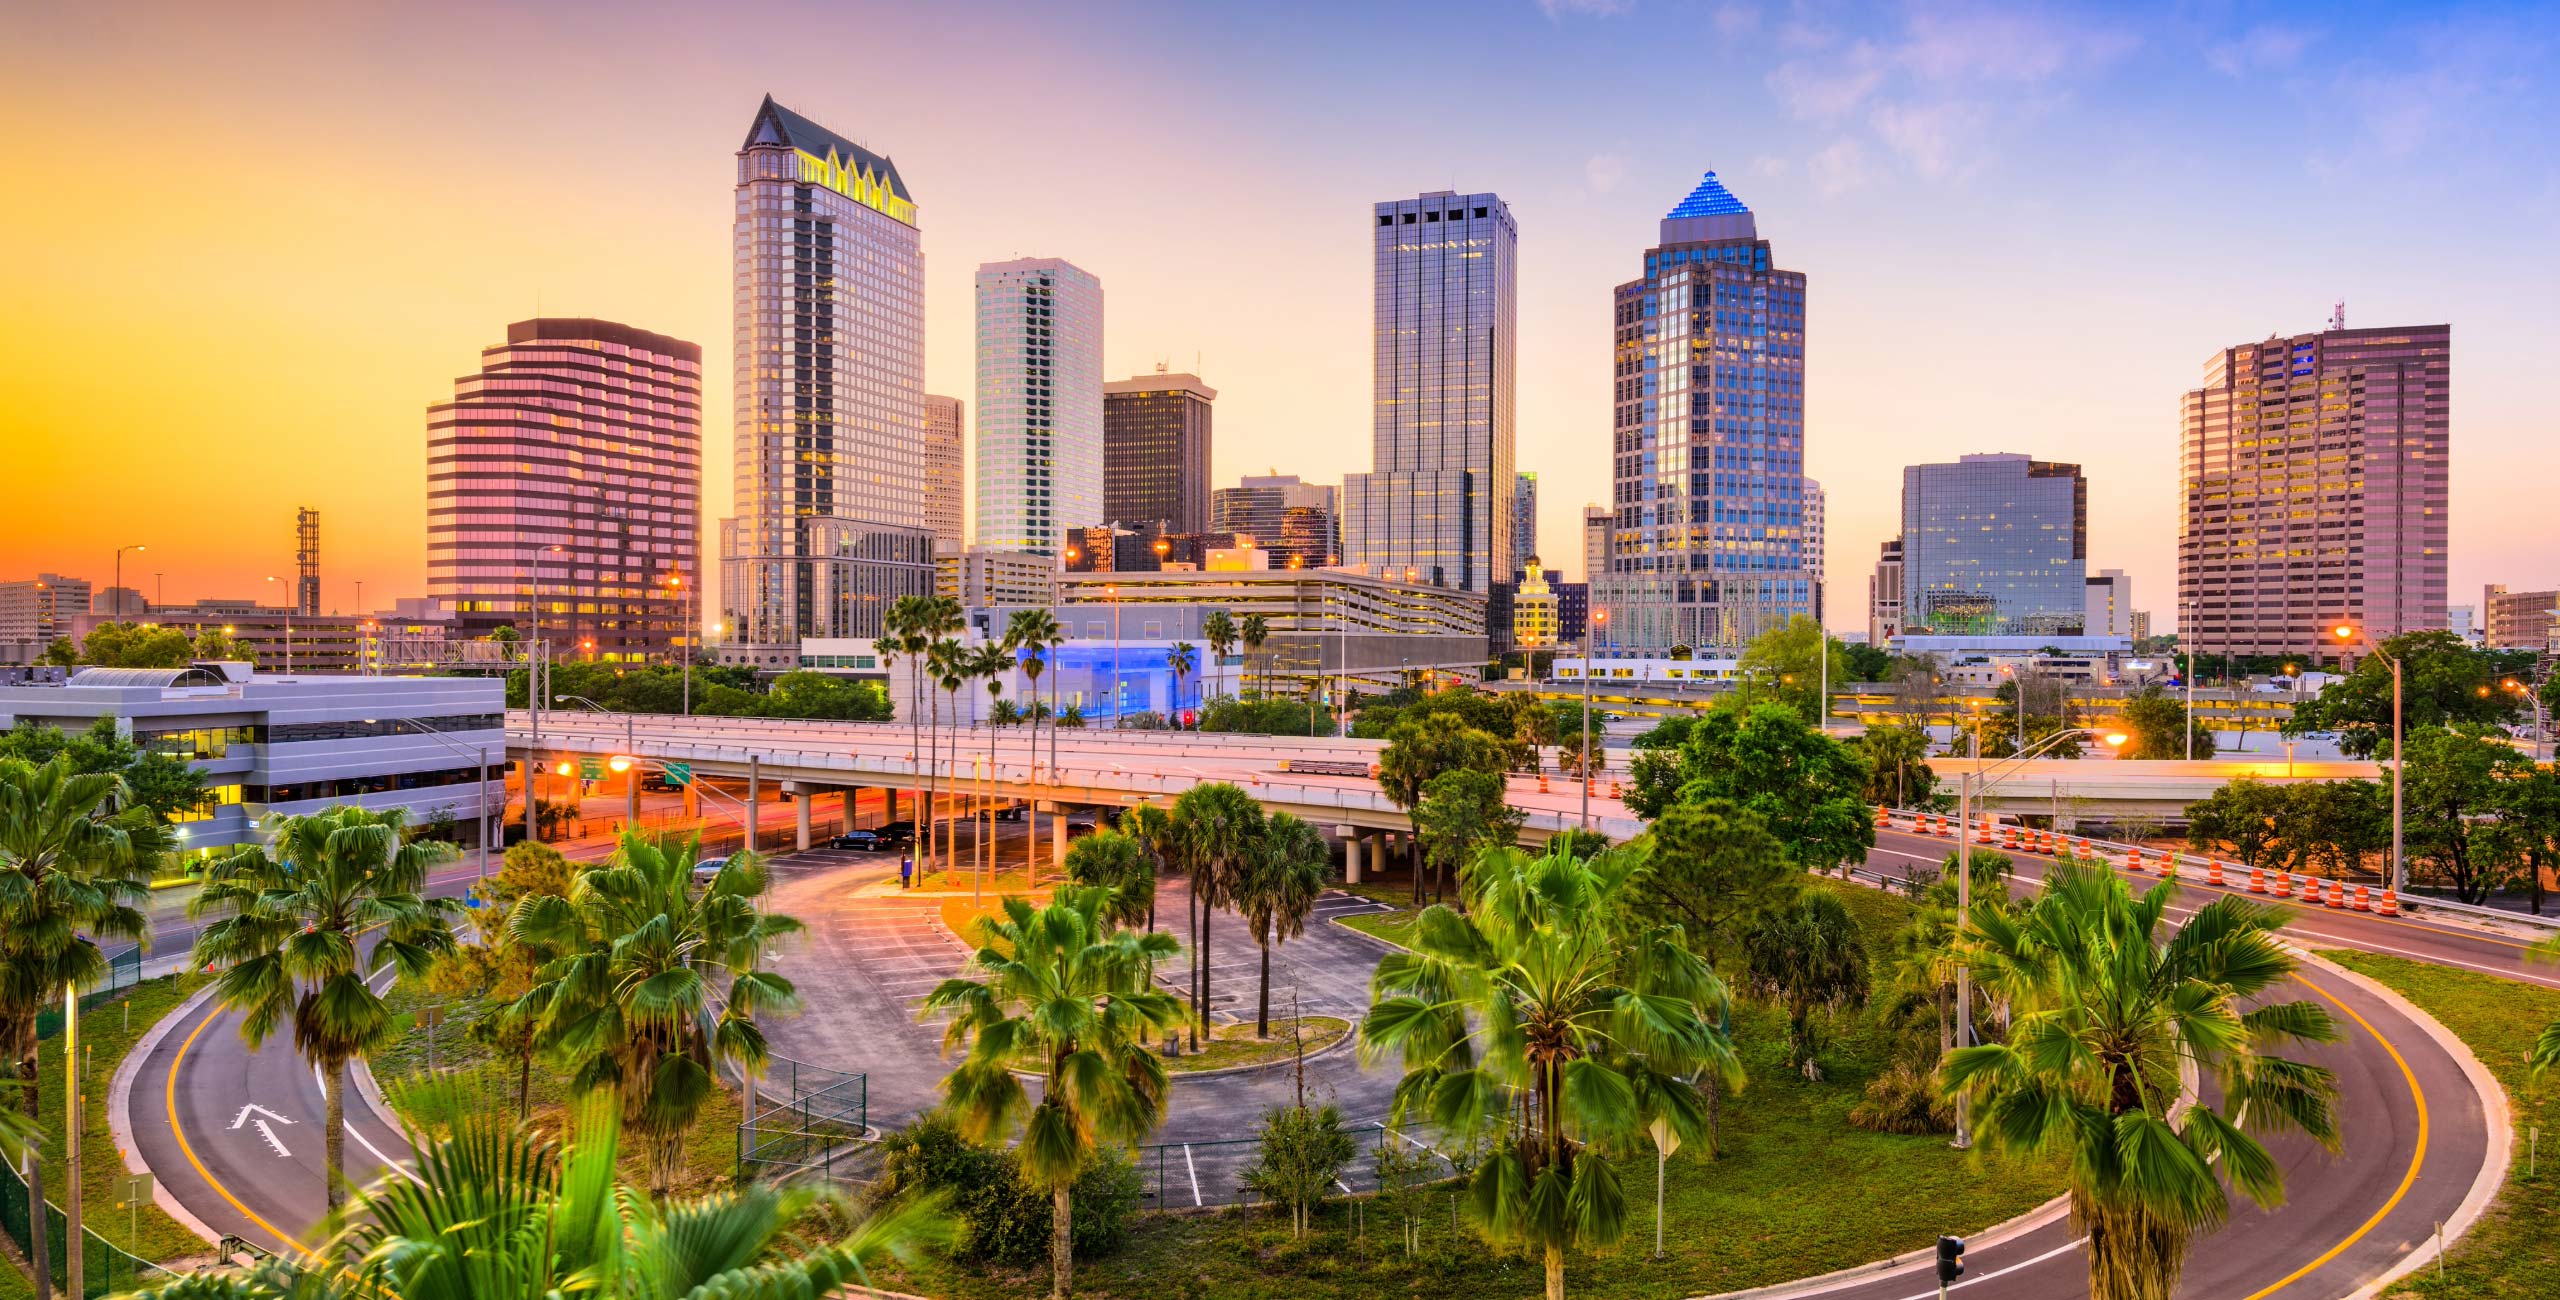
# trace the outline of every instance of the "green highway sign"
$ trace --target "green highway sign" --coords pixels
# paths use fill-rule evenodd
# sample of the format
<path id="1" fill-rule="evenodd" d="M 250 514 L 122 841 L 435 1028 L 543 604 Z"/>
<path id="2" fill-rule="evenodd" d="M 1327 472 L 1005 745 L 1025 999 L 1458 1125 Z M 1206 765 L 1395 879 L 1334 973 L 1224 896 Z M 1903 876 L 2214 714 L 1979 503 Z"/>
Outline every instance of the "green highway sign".
<path id="1" fill-rule="evenodd" d="M 581 778 L 588 781 L 600 780 L 604 774 L 604 768 L 602 760 L 592 757 L 582 757 L 579 762 Z"/>
<path id="2" fill-rule="evenodd" d="M 681 786 L 689 783 L 692 775 L 690 764 L 681 762 L 669 762 L 664 764 L 664 775 L 668 783 Z"/>

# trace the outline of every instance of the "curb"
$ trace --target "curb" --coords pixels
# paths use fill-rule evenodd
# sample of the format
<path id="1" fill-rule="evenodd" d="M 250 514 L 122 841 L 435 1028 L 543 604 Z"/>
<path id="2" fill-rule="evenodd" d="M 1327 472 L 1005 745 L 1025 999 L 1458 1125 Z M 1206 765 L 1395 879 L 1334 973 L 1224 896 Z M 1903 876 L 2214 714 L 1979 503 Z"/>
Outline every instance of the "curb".
<path id="1" fill-rule="evenodd" d="M 1298 1063 L 1297 1058 L 1291 1057 L 1266 1062 L 1252 1063 L 1202 1071 L 1168 1071 L 1168 1082 L 1178 1082 L 1227 1076 L 1292 1067 Z M 1358 1024 L 1345 1020 L 1349 1028 L 1332 1043 L 1307 1055 L 1304 1061 L 1311 1063 L 1344 1050 L 1357 1038 Z M 1034 1072 L 1015 1069 L 1008 1071 L 1020 1078 L 1037 1079 L 1043 1077 Z"/>
<path id="2" fill-rule="evenodd" d="M 140 1155 L 131 1120 L 132 1089 L 141 1067 L 174 1028 L 212 998 L 218 987 L 209 982 L 150 1028 L 127 1053 L 110 1083 L 107 1104 L 110 1131 L 129 1173 L 153 1175 L 153 1202 L 169 1217 L 211 1245 L 219 1245 L 220 1236 L 178 1202 L 164 1179 L 157 1177 Z"/>
<path id="3" fill-rule="evenodd" d="M 2458 1241 L 2492 1204 L 2505 1183 L 2512 1161 L 2513 1117 L 2505 1089 L 2460 1038 L 2397 991 L 2368 976 L 2304 950 L 2303 960 L 2368 992 L 2407 1017 L 2456 1062 L 2480 1098 L 2488 1134 L 2486 1157 L 2469 1191 L 2443 1226 L 2440 1236 L 2428 1238 L 2369 1283 L 2349 1294 L 2344 1300 L 2368 1300 L 2435 1259 L 2446 1245 Z"/>
<path id="4" fill-rule="evenodd" d="M 1832 1271 L 1828 1273 L 1741 1291 L 1718 1293 L 1692 1300 L 1764 1300 L 1833 1288 L 1843 1283 L 1870 1276 L 1878 1277 L 1935 1258 L 1935 1244 L 1886 1259 Z M 2067 1195 L 2058 1195 L 2052 1200 L 1964 1239 L 1968 1253 L 1977 1248 L 1988 1248 L 2040 1229 L 2063 1218 L 2068 1213 Z"/>

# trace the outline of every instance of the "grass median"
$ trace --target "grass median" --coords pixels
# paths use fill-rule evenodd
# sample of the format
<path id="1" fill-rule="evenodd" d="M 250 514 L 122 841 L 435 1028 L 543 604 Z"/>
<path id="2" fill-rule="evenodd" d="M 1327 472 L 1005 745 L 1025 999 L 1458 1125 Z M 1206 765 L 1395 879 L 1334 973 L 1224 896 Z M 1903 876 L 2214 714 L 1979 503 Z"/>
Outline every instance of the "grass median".
<path id="1" fill-rule="evenodd" d="M 2388 1295 L 2467 1300 L 2476 1297 L 2560 1296 L 2560 1243 L 2550 1229 L 2560 1214 L 2560 1174 L 2539 1174 L 2533 1131 L 2560 1133 L 2560 1107 L 2552 1097 L 2560 1078 L 2536 1083 L 2526 1063 L 2528 1051 L 2544 1027 L 2560 1019 L 2560 991 L 2381 954 L 2329 950 L 2320 955 L 2381 982 L 2403 995 L 2459 1037 L 2503 1086 L 2510 1102 L 2514 1131 L 2514 1160 L 2498 1197 L 2483 1217 L 2448 1250 L 2441 1270 L 2431 1265 L 2397 1284 Z"/>

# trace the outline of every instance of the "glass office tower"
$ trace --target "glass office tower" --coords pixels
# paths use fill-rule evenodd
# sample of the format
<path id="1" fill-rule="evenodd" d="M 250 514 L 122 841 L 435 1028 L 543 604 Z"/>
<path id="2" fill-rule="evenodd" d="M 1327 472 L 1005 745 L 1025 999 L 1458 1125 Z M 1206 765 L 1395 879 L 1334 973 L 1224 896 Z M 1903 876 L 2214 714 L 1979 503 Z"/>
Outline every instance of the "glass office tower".
<path id="1" fill-rule="evenodd" d="M 1612 519 L 1605 574 L 1595 576 L 1591 602 L 1608 620 L 1593 634 L 1596 654 L 1659 655 L 1677 646 L 1735 648 L 1793 616 L 1815 614 L 1815 576 L 1807 544 L 1804 414 L 1806 279 L 1802 273 L 1774 268 L 1770 244 L 1756 235 L 1756 218 L 1711 173 L 1661 221 L 1658 245 L 1645 251 L 1644 277 L 1618 286 L 1614 294 Z"/>
<path id="2" fill-rule="evenodd" d="M 1191 534 L 1210 531 L 1211 495 L 1209 476 L 1212 442 L 1212 406 L 1217 392 L 1189 373 L 1167 373 L 1161 366 L 1154 374 L 1104 383 L 1103 510 L 1100 518 L 1077 523 L 1107 522 L 1129 526 L 1160 524 L 1165 532 Z"/>
<path id="3" fill-rule="evenodd" d="M 737 157 L 734 256 L 735 515 L 723 522 L 722 608 L 734 642 L 788 648 L 806 637 L 877 637 L 887 606 L 900 596 L 932 592 L 931 534 L 926 530 L 923 390 L 923 272 L 917 206 L 892 162 L 765 98 Z"/>
<path id="4" fill-rule="evenodd" d="M 2087 485 L 2077 465 L 2038 461 L 2021 454 L 1963 455 L 1957 462 L 1915 465 L 1904 470 L 1902 556 L 1905 631 L 1938 635 L 2080 635 L 2085 625 Z"/>
<path id="5" fill-rule="evenodd" d="M 1383 576 L 1481 593 L 1510 576 L 1515 437 L 1517 226 L 1498 195 L 1434 192 L 1373 207 L 1373 471 L 1348 475 L 1344 487 L 1345 561 Z"/>

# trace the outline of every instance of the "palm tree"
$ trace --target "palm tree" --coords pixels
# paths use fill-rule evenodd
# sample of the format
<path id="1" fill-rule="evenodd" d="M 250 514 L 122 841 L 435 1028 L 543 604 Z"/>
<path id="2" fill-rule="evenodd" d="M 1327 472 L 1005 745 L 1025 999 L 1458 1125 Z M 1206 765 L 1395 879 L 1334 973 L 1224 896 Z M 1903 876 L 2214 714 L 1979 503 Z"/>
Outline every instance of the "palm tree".
<path id="1" fill-rule="evenodd" d="M 1007 626 L 1006 642 L 1027 653 L 1021 661 L 1021 670 L 1026 676 L 1026 693 L 1032 697 L 1030 745 L 1032 767 L 1038 767 L 1039 726 L 1038 691 L 1040 678 L 1048 667 L 1047 659 L 1063 640 L 1063 633 L 1049 611 L 1041 609 L 1023 609 L 1012 613 Z M 1038 851 L 1038 820 L 1037 801 L 1035 797 L 1026 813 L 1027 873 L 1035 873 Z M 1054 743 L 1054 700 L 1051 723 Z M 1053 770 L 1049 780 L 1057 780 Z"/>
<path id="2" fill-rule="evenodd" d="M 969 665 L 972 674 L 983 679 L 991 702 L 1000 702 L 1007 675 L 1016 663 L 1010 641 L 993 641 L 980 646 Z M 997 778 L 996 767 L 999 729 L 990 722 L 987 728 L 988 742 L 987 776 L 990 787 Z M 985 857 L 988 867 L 1001 867 L 996 861 L 992 834 Z M 986 872 L 981 870 L 979 887 L 973 890 L 973 904 L 980 898 Z"/>
<path id="3" fill-rule="evenodd" d="M 1160 873 L 1179 860 L 1179 849 L 1171 815 L 1164 807 L 1151 803 L 1140 803 L 1124 811 L 1119 824 L 1120 831 L 1137 843 L 1144 853 L 1151 876 Z M 1146 927 L 1151 933 L 1155 928 L 1155 888 L 1151 878 L 1147 893 Z"/>
<path id="4" fill-rule="evenodd" d="M 1168 1085 L 1164 1063 L 1138 1041 L 1144 1030 L 1169 1028 L 1183 1017 L 1178 1000 L 1149 986 L 1152 959 L 1175 951 L 1173 937 L 1114 929 L 1105 916 L 1112 890 L 1064 887 L 1044 909 L 1017 895 L 1003 899 L 1004 916 L 979 922 L 982 942 L 971 963 L 982 978 L 953 977 L 930 992 L 919 1009 L 920 1018 L 951 1010 L 945 1045 L 966 1048 L 966 1056 L 943 1083 L 947 1106 L 966 1136 L 984 1142 L 1022 1130 L 1018 1153 L 1025 1179 L 1050 1191 L 1052 1300 L 1068 1296 L 1072 1282 L 1071 1185 L 1106 1146 L 1134 1144 L 1152 1132 L 1164 1114 Z M 1015 1068 L 1035 1067 L 1043 1083 L 1040 1101 L 1032 1105 Z"/>
<path id="5" fill-rule="evenodd" d="M 2022 1153 L 2069 1153 L 2068 1194 L 2076 1227 L 2085 1234 L 2092 1300 L 2166 1300 L 2176 1291 L 2190 1240 L 2225 1221 L 2231 1203 L 2224 1184 L 2265 1208 L 2284 1200 L 2284 1172 L 2252 1133 L 2297 1130 L 2336 1150 L 2335 1080 L 2327 1070 L 2268 1051 L 2282 1042 L 2324 1042 L 2336 1037 L 2328 1013 L 2310 1001 L 2254 1003 L 2289 978 L 2296 964 L 2277 939 L 2283 909 L 2223 895 L 2164 936 L 2161 922 L 2178 890 L 2166 881 L 2138 897 L 2113 873 L 2064 861 L 2049 869 L 2041 893 L 2019 913 L 1977 912 L 1965 927 L 1977 975 L 2019 1008 L 2005 1042 L 1956 1049 L 1941 1068 L 1946 1084 L 1982 1102 L 1978 1130 L 1993 1148 Z M 2181 1066 L 2189 1062 L 2214 1081 L 2180 1111 Z"/>
<path id="6" fill-rule="evenodd" d="M 939 754 L 942 707 L 944 699 L 950 700 L 952 720 L 951 754 L 956 793 L 959 710 L 956 695 L 968 678 L 970 655 L 957 639 L 937 638 L 927 649 L 925 660 L 932 683 L 941 693 L 934 701 L 936 744 Z M 926 847 L 928 862 L 938 853 L 942 856 L 946 879 L 956 871 L 956 813 Z M 938 791 L 931 803 L 939 802 L 939 766 L 934 777 Z"/>
<path id="7" fill-rule="evenodd" d="M 15 1080 L 25 1128 L 32 1128 L 40 1108 L 37 1021 L 66 988 L 97 984 L 108 969 L 95 937 L 141 938 L 148 924 L 137 905 L 147 898 L 152 864 L 167 851 L 172 838 L 156 815 L 136 802 L 120 777 L 111 773 L 76 773 L 65 756 L 37 766 L 18 760 L 0 761 L 0 1043 L 8 1075 Z M 46 1233 L 32 1234 L 29 1251 L 39 1297 L 49 1292 L 51 1269 Z M 42 1162 L 29 1156 L 22 1162 L 32 1203 L 42 1203 L 45 1193 Z M 0 1122 L 0 1132 L 21 1131 L 16 1117 Z M 13 1162 L 26 1153 L 2 1151 Z"/>
<path id="8" fill-rule="evenodd" d="M 1177 796 L 1170 813 L 1170 838 L 1190 879 L 1189 902 L 1192 919 L 1192 1046 L 1196 1049 L 1206 1028 L 1210 992 L 1211 919 L 1215 909 L 1231 901 L 1236 880 L 1254 853 L 1266 823 L 1261 806 L 1241 788 L 1225 782 L 1203 782 Z"/>
<path id="9" fill-rule="evenodd" d="M 1248 615 L 1240 622 L 1239 637 L 1244 649 L 1249 670 L 1253 658 L 1267 641 L 1269 634 L 1268 624 L 1264 616 L 1258 613 Z M 1263 689 L 1267 692 L 1267 680 Z"/>
<path id="10" fill-rule="evenodd" d="M 556 953 L 513 1009 L 533 1023 L 544 1050 L 577 1065 L 572 1085 L 577 1091 L 617 1090 L 623 1124 L 649 1144 L 651 1190 L 665 1195 L 681 1163 L 683 1138 L 716 1086 L 715 1067 L 726 1062 L 750 1077 L 762 1074 L 769 1056 L 757 1013 L 797 1009 L 792 981 L 762 967 L 765 950 L 775 939 L 803 928 L 795 918 L 760 913 L 755 904 L 768 885 L 764 864 L 751 850 L 732 855 L 703 890 L 692 888 L 699 838 L 661 840 L 626 831 L 609 863 L 581 872 L 567 897 L 537 896 L 522 903 L 510 928 L 518 938 Z M 715 1020 L 710 1014 L 716 973 L 726 987 Z"/>
<path id="11" fill-rule="evenodd" d="M 924 630 L 932 615 L 932 598 L 923 596 L 904 596 L 893 603 L 884 617 L 884 634 L 879 644 L 885 664 L 892 667 L 901 660 L 907 661 L 912 670 L 921 670 L 923 656 L 932 639 Z M 921 729 L 924 717 L 924 676 L 922 671 L 911 671 L 909 716 L 911 731 L 910 760 L 912 764 L 924 747 Z M 923 792 L 920 787 L 914 794 L 921 799 Z"/>
<path id="12" fill-rule="evenodd" d="M 1191 643 L 1178 641 L 1167 650 L 1167 664 L 1173 679 L 1173 712 L 1178 716 L 1181 708 L 1180 703 L 1182 685 L 1186 677 L 1195 673 L 1199 665 L 1197 649 Z"/>
<path id="13" fill-rule="evenodd" d="M 1753 993 L 1779 1001 L 1788 1013 L 1790 1062 L 1810 1080 L 1821 1080 L 1815 1011 L 1864 1004 L 1869 990 L 1868 960 L 1862 934 L 1840 898 L 1827 890 L 1813 889 L 1801 894 L 1792 904 L 1761 918 L 1745 935 L 1742 946 L 1744 980 Z"/>
<path id="14" fill-rule="evenodd" d="M 268 845 L 242 847 L 211 865 L 189 916 L 226 913 L 201 931 L 189 964 L 218 969 L 216 996 L 223 1006 L 243 1013 L 242 1038 L 259 1047 L 289 1018 L 297 1051 L 324 1076 L 326 1201 L 334 1211 L 344 1199 L 345 1066 L 371 1055 L 391 1039 L 395 1023 L 384 996 L 370 985 L 365 945 L 372 941 L 371 961 L 393 967 L 401 977 L 422 977 L 437 955 L 456 945 L 450 921 L 460 911 L 456 900 L 424 895 L 427 870 L 452 854 L 442 841 L 406 838 L 406 810 L 340 806 L 315 814 L 272 818 Z"/>
<path id="15" fill-rule="evenodd" d="M 1202 634 L 1209 646 L 1217 667 L 1222 668 L 1224 660 L 1236 647 L 1238 631 L 1235 621 L 1229 611 L 1222 608 L 1210 611 L 1202 621 Z"/>
<path id="16" fill-rule="evenodd" d="M 1145 847 L 1136 838 L 1122 832 L 1105 829 L 1077 841 L 1066 853 L 1065 877 L 1076 885 L 1107 888 L 1112 892 L 1104 908 L 1104 918 L 1116 927 L 1131 928 L 1152 917 L 1156 885 L 1156 872 Z"/>
<path id="17" fill-rule="evenodd" d="M 1562 1300 L 1567 1252 L 1608 1246 L 1625 1234 L 1626 1200 L 1603 1150 L 1637 1151 L 1651 1125 L 1693 1138 L 1705 1125 L 1704 1102 L 1691 1080 L 1712 1075 L 1739 1089 L 1741 1066 L 1719 1026 L 1730 1011 L 1727 990 L 1676 925 L 1654 924 L 1621 904 L 1620 891 L 1644 858 L 1639 848 L 1611 849 L 1583 861 L 1561 852 L 1534 859 L 1512 848 L 1488 848 L 1461 881 L 1466 913 L 1435 904 L 1416 921 L 1412 949 L 1383 957 L 1372 979 L 1373 1003 L 1358 1032 L 1364 1062 L 1399 1053 L 1404 1067 L 1389 1114 L 1399 1124 L 1418 1114 L 1458 1144 L 1490 1139 L 1492 1150 L 1467 1183 L 1474 1217 L 1489 1239 L 1519 1244 L 1543 1257 L 1547 1300 Z"/>
<path id="18" fill-rule="evenodd" d="M 1272 948 L 1302 933 L 1315 901 L 1325 887 L 1331 852 L 1317 828 L 1290 813 L 1270 813 L 1235 885 L 1234 896 L 1261 950 L 1257 1037 L 1270 1036 L 1270 981 Z"/>
<path id="19" fill-rule="evenodd" d="M 855 1218 L 851 1204 L 813 1187 L 747 1183 L 681 1202 L 661 1205 L 614 1179 L 620 1132 L 615 1109 L 598 1098 L 583 1106 L 566 1153 L 530 1129 L 489 1114 L 460 1115 L 448 1136 L 411 1135 L 420 1153 L 414 1177 L 389 1172 L 331 1221 L 331 1236 L 308 1256 L 276 1256 L 247 1269 L 195 1273 L 136 1295 L 136 1300 L 528 1300 L 574 1294 L 716 1300 L 735 1295 L 820 1296 L 870 1283 L 872 1269 L 949 1236 L 949 1222 L 933 1201 L 901 1205 L 861 1219 L 844 1235 L 816 1243 L 800 1235 L 825 1206 Z"/>

